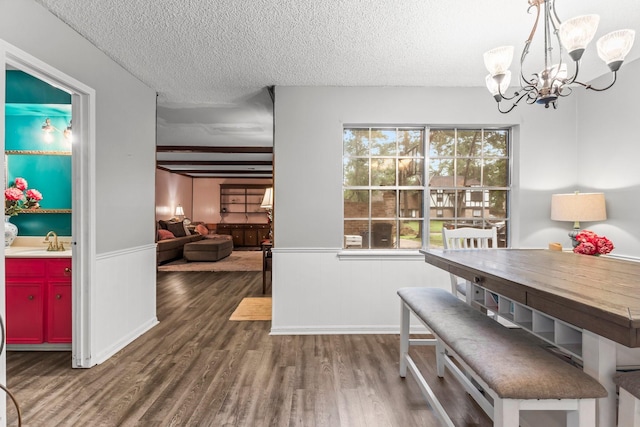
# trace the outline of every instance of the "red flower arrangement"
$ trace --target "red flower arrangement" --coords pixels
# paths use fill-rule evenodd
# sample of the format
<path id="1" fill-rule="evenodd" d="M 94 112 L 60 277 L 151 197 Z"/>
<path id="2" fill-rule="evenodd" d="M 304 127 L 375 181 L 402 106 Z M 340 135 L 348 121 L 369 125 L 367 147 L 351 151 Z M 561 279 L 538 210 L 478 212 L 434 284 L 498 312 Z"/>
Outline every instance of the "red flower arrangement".
<path id="1" fill-rule="evenodd" d="M 28 184 L 25 178 L 17 177 L 11 185 L 4 191 L 5 199 L 5 215 L 14 216 L 26 209 L 39 209 L 39 203 L 43 198 L 42 194 L 37 190 L 33 189 L 27 189 Z"/>
<path id="2" fill-rule="evenodd" d="M 582 230 L 575 237 L 578 244 L 573 250 L 574 253 L 589 255 L 596 255 L 596 256 L 610 253 L 614 248 L 614 246 L 610 240 L 603 236 L 599 236 L 594 232 L 587 230 Z"/>

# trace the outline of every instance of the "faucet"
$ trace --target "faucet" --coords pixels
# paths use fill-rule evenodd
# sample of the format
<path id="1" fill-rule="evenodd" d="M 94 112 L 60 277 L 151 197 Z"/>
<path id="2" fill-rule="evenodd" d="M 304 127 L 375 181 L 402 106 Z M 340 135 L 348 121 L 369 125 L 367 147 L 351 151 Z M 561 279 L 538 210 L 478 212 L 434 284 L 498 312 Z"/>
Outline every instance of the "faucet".
<path id="1" fill-rule="evenodd" d="M 45 237 L 45 238 L 44 242 L 48 242 L 49 244 L 47 250 L 48 251 L 64 251 L 65 249 L 62 242 L 59 243 L 57 234 L 53 231 L 49 231 Z M 54 240 L 52 241 L 48 240 L 50 236 L 53 236 Z"/>

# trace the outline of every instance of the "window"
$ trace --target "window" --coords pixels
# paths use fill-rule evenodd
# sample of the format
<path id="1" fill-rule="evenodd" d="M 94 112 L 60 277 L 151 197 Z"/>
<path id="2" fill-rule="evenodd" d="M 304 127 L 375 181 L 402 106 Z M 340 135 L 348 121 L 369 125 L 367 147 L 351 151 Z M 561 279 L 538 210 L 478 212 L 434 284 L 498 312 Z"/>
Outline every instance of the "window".
<path id="1" fill-rule="evenodd" d="M 510 182 L 510 129 L 461 129 L 457 128 L 439 129 L 432 128 L 429 132 L 428 164 L 429 170 L 429 247 L 437 248 L 442 246 L 442 228 L 476 227 L 483 228 L 497 227 L 499 246 L 506 247 L 508 242 Z"/>
<path id="2" fill-rule="evenodd" d="M 348 249 L 392 249 L 414 249 L 423 247 L 424 209 L 424 152 L 425 128 L 407 127 L 346 127 L 343 131 L 343 191 L 344 213 L 344 239 L 343 248 Z"/>

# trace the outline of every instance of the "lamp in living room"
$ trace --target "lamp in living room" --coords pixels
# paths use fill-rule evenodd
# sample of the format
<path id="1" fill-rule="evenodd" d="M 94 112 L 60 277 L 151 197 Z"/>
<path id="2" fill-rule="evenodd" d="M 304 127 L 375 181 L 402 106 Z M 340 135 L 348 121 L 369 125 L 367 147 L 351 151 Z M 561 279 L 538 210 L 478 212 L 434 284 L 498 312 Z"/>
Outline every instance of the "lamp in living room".
<path id="1" fill-rule="evenodd" d="M 176 208 L 175 212 L 175 216 L 179 218 L 181 220 L 183 220 L 185 216 L 185 214 L 182 206 L 179 204 Z"/>
<path id="2" fill-rule="evenodd" d="M 272 232 L 271 225 L 273 218 L 273 187 L 268 187 L 265 191 L 263 199 L 261 203 L 261 208 L 266 209 L 268 215 L 269 231 L 269 238 L 271 241 L 272 237 Z"/>
<path id="3" fill-rule="evenodd" d="M 576 236 L 580 231 L 580 221 L 600 221 L 607 220 L 605 199 L 603 193 L 580 193 L 576 191 L 575 193 L 561 194 L 556 194 L 552 195 L 551 206 L 551 219 L 557 221 L 565 221 L 574 222 L 574 226 L 569 235 L 572 241 L 573 248 L 577 246 Z"/>

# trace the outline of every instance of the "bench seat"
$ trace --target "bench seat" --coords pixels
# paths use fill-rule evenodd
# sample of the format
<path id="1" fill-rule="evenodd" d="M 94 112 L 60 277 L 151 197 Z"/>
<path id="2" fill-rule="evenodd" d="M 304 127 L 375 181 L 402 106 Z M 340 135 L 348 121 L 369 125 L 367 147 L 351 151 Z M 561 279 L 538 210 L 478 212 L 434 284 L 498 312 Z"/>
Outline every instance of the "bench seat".
<path id="1" fill-rule="evenodd" d="M 401 288 L 398 292 L 403 304 L 403 317 L 409 309 L 433 333 L 439 343 L 450 352 L 495 399 L 526 401 L 537 400 L 592 399 L 595 412 L 595 398 L 607 397 L 607 391 L 600 383 L 579 369 L 560 359 L 543 347 L 548 345 L 522 330 L 507 328 L 463 302 L 444 289 L 416 288 Z M 401 346 L 401 366 L 401 376 L 405 376 L 408 352 L 408 319 L 403 318 Z M 443 364 L 444 351 L 436 349 L 439 365 Z M 440 377 L 443 373 L 443 368 L 438 367 Z"/>

